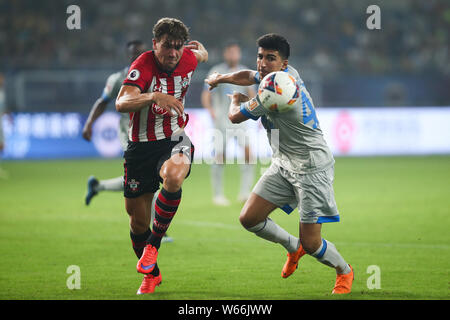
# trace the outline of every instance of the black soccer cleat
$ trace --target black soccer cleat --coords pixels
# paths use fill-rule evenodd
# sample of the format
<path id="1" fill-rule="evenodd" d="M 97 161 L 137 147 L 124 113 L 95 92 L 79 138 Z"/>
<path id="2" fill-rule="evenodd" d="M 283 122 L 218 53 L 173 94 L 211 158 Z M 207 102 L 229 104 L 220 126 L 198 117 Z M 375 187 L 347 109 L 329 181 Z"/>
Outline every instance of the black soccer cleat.
<path id="1" fill-rule="evenodd" d="M 90 204 L 91 200 L 94 196 L 98 194 L 98 191 L 96 191 L 97 186 L 99 185 L 99 181 L 93 176 L 90 176 L 87 182 L 87 193 L 85 197 L 85 204 L 88 205 Z"/>

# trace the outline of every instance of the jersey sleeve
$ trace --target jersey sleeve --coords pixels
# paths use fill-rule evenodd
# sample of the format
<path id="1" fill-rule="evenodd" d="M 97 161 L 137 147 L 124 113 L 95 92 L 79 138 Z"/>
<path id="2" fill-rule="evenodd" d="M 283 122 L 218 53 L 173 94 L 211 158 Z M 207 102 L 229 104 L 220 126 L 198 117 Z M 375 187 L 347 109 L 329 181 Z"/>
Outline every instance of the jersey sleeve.
<path id="1" fill-rule="evenodd" d="M 254 80 L 256 85 L 259 85 L 261 81 L 260 73 L 257 71 L 254 76 Z"/>
<path id="2" fill-rule="evenodd" d="M 138 87 L 142 92 L 146 92 L 150 84 L 152 77 L 152 66 L 150 62 L 149 54 L 152 52 L 145 52 L 138 57 L 131 65 L 128 71 L 127 76 L 123 82 L 123 85 L 129 85 Z"/>
<path id="3" fill-rule="evenodd" d="M 268 112 L 262 105 L 260 102 L 259 98 L 257 96 L 253 98 L 246 102 L 241 104 L 240 108 L 240 112 L 246 116 L 246 117 L 251 119 L 256 120 L 261 116 L 267 114 Z"/>
<path id="4" fill-rule="evenodd" d="M 196 57 L 194 53 L 191 49 L 186 48 L 185 47 L 184 52 L 188 58 L 189 64 L 191 64 L 191 68 L 196 69 L 198 65 L 198 62 Z"/>
<path id="5" fill-rule="evenodd" d="M 114 94 L 116 90 L 116 86 L 117 78 L 116 74 L 113 74 L 108 77 L 104 88 L 102 94 L 101 98 L 103 102 L 107 103 L 113 99 L 114 98 L 115 98 Z"/>

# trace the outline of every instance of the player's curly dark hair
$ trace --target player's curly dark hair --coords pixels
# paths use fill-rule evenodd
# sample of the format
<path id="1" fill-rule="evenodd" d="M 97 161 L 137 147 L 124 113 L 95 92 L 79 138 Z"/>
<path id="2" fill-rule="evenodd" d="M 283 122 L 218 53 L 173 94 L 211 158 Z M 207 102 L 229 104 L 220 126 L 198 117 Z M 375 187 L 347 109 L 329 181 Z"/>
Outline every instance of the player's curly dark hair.
<path id="1" fill-rule="evenodd" d="M 280 56 L 284 59 L 288 59 L 290 55 L 290 45 L 286 39 L 282 36 L 277 34 L 272 33 L 264 35 L 257 39 L 257 45 L 262 48 L 268 50 L 275 50 L 279 52 Z"/>
<path id="2" fill-rule="evenodd" d="M 153 35 L 157 42 L 165 35 L 168 35 L 168 40 L 173 41 L 179 41 L 186 42 L 189 38 L 189 30 L 187 26 L 181 21 L 175 18 L 166 17 L 161 19 L 153 26 Z"/>

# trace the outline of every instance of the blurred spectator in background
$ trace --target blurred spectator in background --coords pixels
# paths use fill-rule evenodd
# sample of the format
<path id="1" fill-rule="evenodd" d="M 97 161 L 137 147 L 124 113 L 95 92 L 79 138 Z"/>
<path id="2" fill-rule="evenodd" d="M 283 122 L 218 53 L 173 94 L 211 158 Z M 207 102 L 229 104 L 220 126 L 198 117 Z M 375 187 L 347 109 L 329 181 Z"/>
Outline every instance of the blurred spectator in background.
<path id="1" fill-rule="evenodd" d="M 364 92 L 363 98 L 354 97 L 354 84 L 358 84 L 371 77 L 403 77 L 404 86 L 409 79 L 416 78 L 406 88 L 407 103 L 427 105 L 447 105 L 450 95 L 445 87 L 450 77 L 449 35 L 450 25 L 450 6 L 448 0 L 401 0 L 393 1 L 371 0 L 331 0 L 327 1 L 305 0 L 284 0 L 276 3 L 271 0 L 246 1 L 232 0 L 227 1 L 181 0 L 152 1 L 140 0 L 125 2 L 117 0 L 77 1 L 82 13 L 81 31 L 71 31 L 66 28 L 66 9 L 70 2 L 45 0 L 40 1 L 17 0 L 13 1 L 0 1 L 0 64 L 8 67 L 7 71 L 12 73 L 18 70 L 67 68 L 80 70 L 107 69 L 115 70 L 122 58 L 120 44 L 131 38 L 147 39 L 148 25 L 161 17 L 177 15 L 195 30 L 195 37 L 207 45 L 210 53 L 209 63 L 199 67 L 192 85 L 191 94 L 200 93 L 201 87 L 196 88 L 211 67 L 221 62 L 223 41 L 231 36 L 242 44 L 242 65 L 254 65 L 254 39 L 263 34 L 273 32 L 285 35 L 291 39 L 294 55 L 289 60 L 305 72 L 315 75 L 323 88 L 323 105 L 333 106 L 337 105 L 366 106 L 381 105 L 384 101 L 382 89 L 376 93 L 379 99 L 366 97 L 372 92 Z M 366 28 L 367 10 L 368 5 L 378 5 L 381 10 L 381 30 L 370 30 Z M 336 86 L 345 78 L 348 87 L 340 86 L 340 92 L 327 90 Z M 429 85 L 420 99 L 416 96 L 425 85 Z M 187 107 L 201 107 L 198 98 L 193 105 Z M 365 88 L 370 87 L 372 83 L 367 82 Z M 276 20 L 270 17 L 284 17 Z"/>
<path id="2" fill-rule="evenodd" d="M 162 2 L 142 0 L 130 2 L 104 1 L 104 5 L 85 0 L 78 0 L 82 13 L 82 32 L 72 32 L 65 27 L 67 1 L 3 1 L 0 5 L 0 58 L 2 63 L 8 62 L 15 66 L 41 67 L 50 66 L 115 66 L 122 56 L 117 44 L 126 42 L 130 35 L 124 30 L 140 30 L 132 37 L 145 39 L 148 23 L 176 11 L 196 31 L 195 35 L 211 48 L 212 63 L 219 63 L 222 40 L 231 35 L 244 44 L 252 44 L 254 37 L 269 32 L 283 33 L 294 39 L 292 43 L 308 43 L 307 47 L 293 49 L 300 52 L 296 59 L 301 59 L 304 65 L 312 63 L 318 67 L 331 65 L 333 74 L 338 72 L 371 74 L 383 71 L 414 73 L 428 71 L 450 74 L 448 47 L 450 20 L 450 7 L 447 0 L 400 0 L 393 2 L 385 2 L 378 0 L 331 0 L 327 2 L 286 0 L 276 3 L 270 0 L 209 2 L 200 0 L 182 1 L 170 0 Z M 382 30 L 372 31 L 366 28 L 366 7 L 374 3 L 381 7 Z M 267 17 L 282 16 L 284 21 L 273 23 Z M 253 51 L 254 46 L 242 47 L 245 56 Z M 255 59 L 243 60 L 243 64 L 253 64 Z M 102 37 L 98 37 L 100 29 Z"/>

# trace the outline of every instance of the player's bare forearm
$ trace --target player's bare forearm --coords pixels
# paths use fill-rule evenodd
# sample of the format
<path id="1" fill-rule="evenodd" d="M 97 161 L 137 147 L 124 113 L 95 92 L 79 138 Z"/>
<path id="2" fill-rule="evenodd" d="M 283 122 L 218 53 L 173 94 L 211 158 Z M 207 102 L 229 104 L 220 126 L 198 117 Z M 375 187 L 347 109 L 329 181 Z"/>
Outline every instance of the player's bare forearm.
<path id="1" fill-rule="evenodd" d="M 167 111 L 170 116 L 174 115 L 174 111 L 179 115 L 183 115 L 184 108 L 183 104 L 177 99 L 173 96 L 158 92 L 141 93 L 139 88 L 133 86 L 123 85 L 120 90 L 118 96 L 116 100 L 116 111 L 123 113 L 127 113 L 139 111 L 144 108 L 154 103 L 163 109 Z"/>
<path id="2" fill-rule="evenodd" d="M 228 116 L 229 120 L 233 123 L 240 123 L 247 120 L 249 119 L 240 111 L 240 104 L 243 102 L 248 101 L 249 98 L 245 95 L 236 92 L 232 94 L 234 95 L 229 95 L 231 101 L 230 103 Z"/>
<path id="3" fill-rule="evenodd" d="M 210 85 L 209 90 L 211 90 L 221 83 L 227 83 L 242 86 L 249 86 L 255 84 L 254 77 L 257 71 L 249 70 L 242 70 L 231 73 L 223 74 L 214 73 L 209 76 L 205 81 L 206 83 Z"/>
<path id="4" fill-rule="evenodd" d="M 95 122 L 103 113 L 107 106 L 107 102 L 101 98 L 98 98 L 92 107 L 90 113 L 86 122 L 91 124 Z"/>
<path id="5" fill-rule="evenodd" d="M 118 112 L 125 113 L 134 112 L 138 111 L 154 102 L 153 98 L 151 93 L 141 93 L 139 89 L 135 87 L 123 85 L 120 90 L 120 91 L 116 100 L 116 109 Z"/>
<path id="6" fill-rule="evenodd" d="M 90 141 L 92 136 L 92 128 L 93 124 L 103 113 L 107 106 L 107 102 L 101 98 L 99 98 L 94 104 L 87 119 L 83 128 L 82 135 L 85 140 Z"/>

